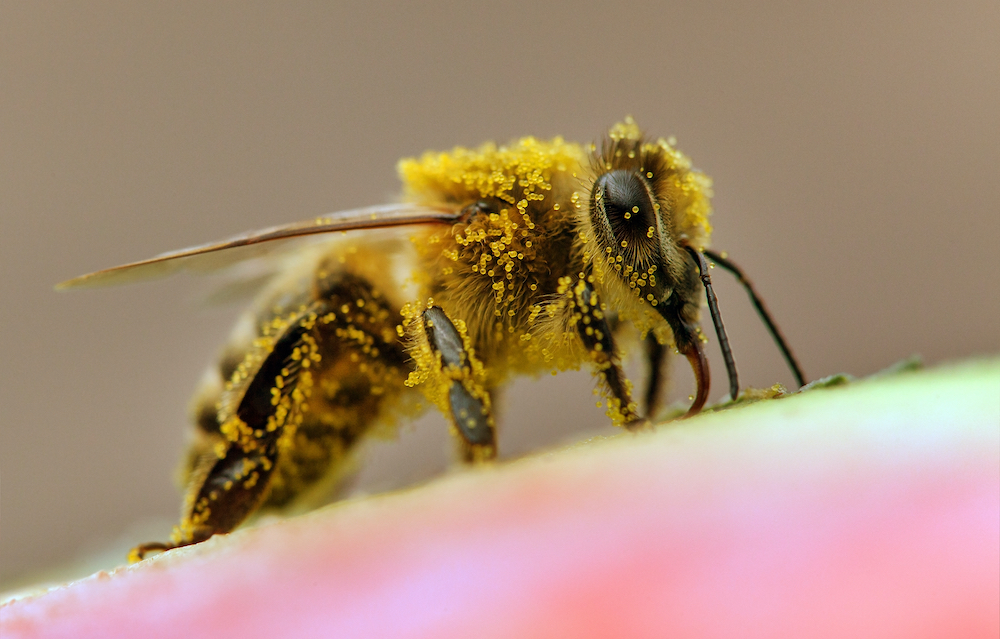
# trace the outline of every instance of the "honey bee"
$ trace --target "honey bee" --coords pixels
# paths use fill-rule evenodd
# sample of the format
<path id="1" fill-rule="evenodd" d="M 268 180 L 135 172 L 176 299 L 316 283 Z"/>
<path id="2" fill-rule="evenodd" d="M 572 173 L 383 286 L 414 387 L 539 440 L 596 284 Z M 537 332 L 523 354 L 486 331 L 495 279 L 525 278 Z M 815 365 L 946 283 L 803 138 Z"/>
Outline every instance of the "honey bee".
<path id="1" fill-rule="evenodd" d="M 613 126 L 599 145 L 583 146 L 557 138 L 546 141 L 527 136 L 505 146 L 489 144 L 402 160 L 397 167 L 403 184 L 401 203 L 337 213 L 307 222 L 277 227 L 82 276 L 63 283 L 60 288 L 110 284 L 161 275 L 186 267 L 211 267 L 256 256 L 257 249 L 283 239 L 325 234 L 279 258 L 280 267 L 234 331 L 217 365 L 209 369 L 194 402 L 195 435 L 182 468 L 187 491 L 180 520 L 169 542 L 140 544 L 129 555 L 136 562 L 148 553 L 193 544 L 234 529 L 261 507 L 284 507 L 314 488 L 337 483 L 356 444 L 373 431 L 412 416 L 422 402 L 433 404 L 447 417 L 464 462 L 481 462 L 497 456 L 493 393 L 514 375 L 591 368 L 612 423 L 633 431 L 645 426 L 660 406 L 667 354 L 675 350 L 690 361 L 697 389 L 686 417 L 700 412 L 709 394 L 710 376 L 699 322 L 703 288 L 727 366 L 731 399 L 739 394 L 737 374 L 709 277 L 708 260 L 734 273 L 745 287 L 801 386 L 805 377 L 749 281 L 730 260 L 709 250 L 711 181 L 670 140 L 646 138 L 631 117 Z M 623 343 L 643 344 L 650 373 L 644 391 L 642 413 L 621 365 Z"/>

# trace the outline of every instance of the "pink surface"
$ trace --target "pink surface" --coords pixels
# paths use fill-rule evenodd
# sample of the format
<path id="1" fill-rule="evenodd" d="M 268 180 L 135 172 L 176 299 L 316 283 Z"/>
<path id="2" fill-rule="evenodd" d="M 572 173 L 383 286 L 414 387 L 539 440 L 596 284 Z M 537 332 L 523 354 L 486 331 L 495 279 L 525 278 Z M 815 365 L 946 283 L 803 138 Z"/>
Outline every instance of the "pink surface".
<path id="1" fill-rule="evenodd" d="M 1000 635 L 1000 455 L 992 411 L 944 424 L 933 412 L 924 424 L 897 415 L 877 422 L 845 425 L 830 417 L 806 422 L 793 398 L 733 423 L 714 415 L 650 435 L 609 440 L 483 472 L 464 473 L 409 492 L 355 502 L 224 537 L 4 606 L 0 626 L 2 637 L 574 637 L 995 637 Z"/>

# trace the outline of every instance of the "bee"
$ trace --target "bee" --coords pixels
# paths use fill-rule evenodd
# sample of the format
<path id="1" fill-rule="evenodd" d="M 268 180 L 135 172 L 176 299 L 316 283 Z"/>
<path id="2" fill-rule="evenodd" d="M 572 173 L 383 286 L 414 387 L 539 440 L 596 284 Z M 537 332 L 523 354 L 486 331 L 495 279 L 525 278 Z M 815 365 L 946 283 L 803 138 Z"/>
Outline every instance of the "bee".
<path id="1" fill-rule="evenodd" d="M 746 289 L 801 386 L 805 377 L 748 279 L 727 257 L 709 250 L 711 182 L 670 140 L 646 138 L 631 117 L 613 126 L 598 146 L 526 137 L 501 147 L 491 143 L 403 160 L 397 166 L 403 185 L 401 203 L 336 213 L 310 221 L 273 228 L 89 274 L 62 283 L 60 289 L 104 285 L 162 275 L 183 268 L 215 267 L 252 257 L 281 240 L 323 234 L 279 256 L 280 266 L 234 331 L 217 365 L 210 368 L 194 401 L 194 436 L 182 468 L 186 492 L 181 519 L 168 542 L 146 543 L 131 550 L 131 562 L 149 553 L 193 544 L 232 530 L 262 507 L 284 507 L 320 486 L 330 487 L 342 478 L 352 451 L 365 436 L 414 415 L 427 402 L 446 415 L 463 461 L 477 464 L 497 456 L 494 393 L 513 376 L 586 367 L 593 371 L 611 422 L 632 431 L 644 427 L 660 406 L 667 355 L 675 351 L 689 360 L 697 386 L 687 417 L 698 413 L 706 403 L 711 382 L 700 321 L 703 289 L 728 370 L 731 399 L 739 394 L 738 376 L 710 280 L 708 260 L 734 273 Z M 625 344 L 643 345 L 650 372 L 640 408 L 621 364 Z"/>

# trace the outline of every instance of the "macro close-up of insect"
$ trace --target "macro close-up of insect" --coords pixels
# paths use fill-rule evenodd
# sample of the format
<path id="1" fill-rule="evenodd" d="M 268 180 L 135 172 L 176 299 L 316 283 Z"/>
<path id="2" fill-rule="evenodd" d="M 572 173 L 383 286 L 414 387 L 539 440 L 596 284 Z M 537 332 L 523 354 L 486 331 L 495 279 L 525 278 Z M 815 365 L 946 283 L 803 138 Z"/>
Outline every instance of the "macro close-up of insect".
<path id="1" fill-rule="evenodd" d="M 995 245 L 1000 237 L 1000 126 L 1000 37 L 996 1 L 855 3 L 576 3 L 225 3 L 2 2 L 2 291 L 0 638 L 117 637 L 555 637 L 822 636 L 867 635 L 1000 636 L 1000 403 L 1000 295 Z"/>
<path id="2" fill-rule="evenodd" d="M 726 366 L 731 400 L 739 395 L 738 377 L 709 274 L 710 263 L 733 273 L 744 287 L 801 387 L 806 379 L 749 280 L 726 255 L 709 250 L 712 184 L 670 140 L 646 137 L 629 117 L 594 145 L 526 137 L 507 144 L 458 149 L 400 161 L 401 202 L 346 211 L 159 256 L 69 280 L 59 288 L 82 288 L 141 280 L 183 270 L 214 270 L 252 261 L 266 265 L 268 278 L 200 386 L 192 409 L 195 432 L 182 469 L 186 493 L 182 517 L 169 542 L 140 544 L 129 556 L 135 562 L 149 553 L 192 544 L 232 530 L 262 507 L 285 507 L 318 491 L 331 491 L 347 472 L 352 452 L 364 437 L 412 418 L 430 403 L 448 418 L 462 461 L 479 462 L 497 457 L 494 394 L 513 377 L 586 368 L 594 372 L 608 418 L 616 425 L 634 431 L 649 425 L 662 407 L 669 353 L 678 352 L 691 364 L 696 390 L 684 417 L 700 413 L 709 398 L 710 378 L 700 311 L 705 301 Z M 622 369 L 622 357 L 639 348 L 649 368 L 645 385 L 637 392 Z"/>

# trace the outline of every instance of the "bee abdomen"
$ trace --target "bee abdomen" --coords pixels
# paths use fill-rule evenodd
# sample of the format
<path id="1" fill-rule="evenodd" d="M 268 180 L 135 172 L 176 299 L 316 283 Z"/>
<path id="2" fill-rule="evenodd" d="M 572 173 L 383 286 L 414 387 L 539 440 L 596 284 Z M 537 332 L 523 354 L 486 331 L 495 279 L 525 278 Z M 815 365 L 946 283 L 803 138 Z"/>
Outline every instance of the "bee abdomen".
<path id="1" fill-rule="evenodd" d="M 318 278 L 298 309 L 291 311 L 275 308 L 260 321 L 256 335 L 237 330 L 216 371 L 208 375 L 196 400 L 194 416 L 198 434 L 187 461 L 188 507 L 182 526 L 187 544 L 204 534 L 230 531 L 262 505 L 283 507 L 316 487 L 330 493 L 349 468 L 352 449 L 361 438 L 385 419 L 404 388 L 408 358 L 396 332 L 400 312 L 367 279 L 346 270 Z M 221 384 L 222 373 L 229 372 L 228 382 Z"/>
<path id="2" fill-rule="evenodd" d="M 392 412 L 400 407 L 400 397 L 406 390 L 404 383 L 409 371 L 408 357 L 396 331 L 400 313 L 370 283 L 354 275 L 345 275 L 342 286 L 326 286 L 329 312 L 317 322 L 317 332 L 321 359 L 308 409 L 279 464 L 267 505 L 279 507 L 286 505 L 318 483 L 329 493 L 349 470 L 352 450 L 355 444 L 374 428 L 392 420 Z"/>

